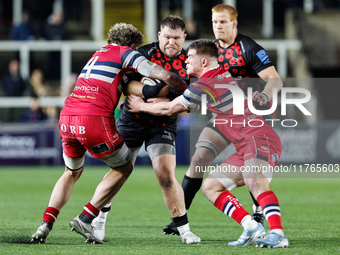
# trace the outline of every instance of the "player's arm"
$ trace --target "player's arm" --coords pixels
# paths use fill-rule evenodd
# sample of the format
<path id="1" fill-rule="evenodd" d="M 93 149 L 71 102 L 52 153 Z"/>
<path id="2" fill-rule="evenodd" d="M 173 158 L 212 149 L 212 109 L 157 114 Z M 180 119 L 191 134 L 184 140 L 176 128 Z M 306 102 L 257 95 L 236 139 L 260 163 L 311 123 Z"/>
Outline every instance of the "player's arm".
<path id="1" fill-rule="evenodd" d="M 180 96 L 169 102 L 145 103 L 140 97 L 138 97 L 133 95 L 129 95 L 127 99 L 129 108 L 131 108 L 127 111 L 134 112 L 144 112 L 155 115 L 160 116 L 165 115 L 170 116 L 183 112 L 187 111 L 187 108 L 182 104 Z"/>
<path id="2" fill-rule="evenodd" d="M 172 72 L 168 71 L 154 63 L 150 61 L 138 52 L 133 50 L 129 50 L 123 54 L 122 59 L 123 64 L 122 66 L 123 68 L 127 67 L 131 67 L 135 69 L 139 73 L 143 75 L 154 79 L 158 79 L 163 81 L 169 85 L 172 88 L 182 94 L 188 86 L 184 80 L 178 75 Z"/>
<path id="3" fill-rule="evenodd" d="M 156 83 L 156 85 L 148 85 L 136 80 L 132 80 L 128 82 L 129 83 L 125 86 L 124 93 L 126 95 L 132 94 L 143 98 L 164 97 L 169 93 L 170 89 L 170 87 L 163 83 Z"/>
<path id="4" fill-rule="evenodd" d="M 188 86 L 184 80 L 178 75 L 170 71 L 165 70 L 164 68 L 157 65 L 152 70 L 149 77 L 162 80 L 163 81 L 176 91 L 181 94 L 182 93 L 186 90 Z"/>
<path id="5" fill-rule="evenodd" d="M 259 102 L 260 105 L 264 105 L 269 101 L 272 99 L 273 91 L 274 88 L 276 88 L 276 93 L 278 93 L 281 89 L 283 85 L 282 81 L 274 66 L 271 66 L 259 72 L 258 74 L 262 80 L 263 79 L 266 83 L 266 84 L 263 91 L 261 92 L 255 91 L 253 94 L 253 100 Z"/>

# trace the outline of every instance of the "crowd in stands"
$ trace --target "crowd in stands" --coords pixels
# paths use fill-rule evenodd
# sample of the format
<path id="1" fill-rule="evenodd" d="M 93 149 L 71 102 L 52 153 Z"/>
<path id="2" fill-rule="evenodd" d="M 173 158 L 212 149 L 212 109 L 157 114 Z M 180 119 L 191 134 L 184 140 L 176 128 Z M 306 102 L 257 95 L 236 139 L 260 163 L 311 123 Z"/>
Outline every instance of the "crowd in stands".
<path id="1" fill-rule="evenodd" d="M 0 122 L 30 122 L 47 121 L 51 124 L 56 124 L 59 111 L 56 107 L 40 107 L 39 102 L 40 97 L 60 96 L 60 89 L 53 91 L 50 85 L 46 82 L 45 77 L 49 80 L 60 80 L 60 61 L 61 56 L 59 51 L 52 51 L 47 53 L 48 58 L 44 73 L 43 68 L 34 68 L 31 72 L 30 78 L 24 79 L 20 74 L 20 57 L 18 52 L 13 59 L 9 61 L 7 71 L 0 74 L 0 96 L 7 97 L 31 97 L 31 104 L 27 109 L 17 108 L 0 108 Z M 8 25 L 12 22 L 9 34 L 9 39 L 16 41 L 41 40 L 57 41 L 67 39 L 67 32 L 64 20 L 64 14 L 58 10 L 53 11 L 52 5 L 54 1 L 45 1 L 38 1 L 41 2 L 39 15 L 35 15 L 35 18 L 39 20 L 39 26 L 35 25 L 31 18 L 35 10 L 30 11 L 26 9 L 22 11 L 21 22 L 15 25 L 10 18 L 3 14 L 12 7 L 3 3 L 0 5 L 0 25 Z M 66 8 L 69 17 L 73 12 Z M 81 0 L 78 1 L 80 7 L 82 0 Z M 75 18 L 80 18 L 79 13 Z M 32 52 L 30 58 L 32 61 Z"/>
<path id="2" fill-rule="evenodd" d="M 20 74 L 20 62 L 13 58 L 8 65 L 8 72 L 1 77 L 0 84 L 1 84 L 0 91 L 0 96 L 7 97 L 21 97 L 25 96 L 31 97 L 32 100 L 30 105 L 27 109 L 15 108 L 2 108 L 2 116 L 0 116 L 0 121 L 11 122 L 32 122 L 47 121 L 53 125 L 57 123 L 57 117 L 59 112 L 57 108 L 52 106 L 43 108 L 39 106 L 39 98 L 44 97 L 59 96 L 59 91 L 53 91 L 50 85 L 45 80 L 43 71 L 40 69 L 34 69 L 27 80 L 23 79 Z"/>

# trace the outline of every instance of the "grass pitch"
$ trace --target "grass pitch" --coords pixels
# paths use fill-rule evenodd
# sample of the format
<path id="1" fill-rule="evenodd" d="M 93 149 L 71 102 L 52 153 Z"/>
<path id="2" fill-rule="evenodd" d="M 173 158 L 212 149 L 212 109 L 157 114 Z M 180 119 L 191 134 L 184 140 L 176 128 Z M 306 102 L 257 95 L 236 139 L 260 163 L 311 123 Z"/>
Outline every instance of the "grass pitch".
<path id="1" fill-rule="evenodd" d="M 202 241 L 200 245 L 190 245 L 182 244 L 179 236 L 167 236 L 163 234 L 162 227 L 170 222 L 170 215 L 163 201 L 161 190 L 151 167 L 136 167 L 131 176 L 114 200 L 107 224 L 105 241 L 105 245 L 92 245 L 84 243 L 85 239 L 80 235 L 70 231 L 69 221 L 81 212 L 84 205 L 90 201 L 96 186 L 109 169 L 105 167 L 87 167 L 82 176 L 75 186 L 70 199 L 59 215 L 52 231 L 46 240 L 46 244 L 29 244 L 30 238 L 42 221 L 42 215 L 48 203 L 50 194 L 55 183 L 63 171 L 63 167 L 0 167 L 0 254 L 340 254 L 339 222 L 340 204 L 340 179 L 274 179 L 271 184 L 280 202 L 283 226 L 290 243 L 289 248 L 281 249 L 254 248 L 256 246 L 238 247 L 228 247 L 228 242 L 237 239 L 242 232 L 242 227 L 233 220 L 218 210 L 199 191 L 188 213 L 191 228 L 194 233 L 201 237 Z M 246 210 L 250 211 L 252 203 L 248 191 L 243 187 L 231 191 L 239 200 Z M 177 167 L 176 176 L 180 183 L 187 167 Z M 267 231 L 268 224 L 264 223 Z"/>

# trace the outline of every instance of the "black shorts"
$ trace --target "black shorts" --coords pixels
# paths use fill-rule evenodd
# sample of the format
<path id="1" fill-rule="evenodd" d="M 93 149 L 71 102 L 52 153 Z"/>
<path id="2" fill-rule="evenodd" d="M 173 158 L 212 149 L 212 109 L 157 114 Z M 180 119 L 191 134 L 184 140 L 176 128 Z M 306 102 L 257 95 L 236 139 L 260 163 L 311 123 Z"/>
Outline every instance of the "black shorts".
<path id="1" fill-rule="evenodd" d="M 161 127 L 155 127 L 145 126 L 135 122 L 130 119 L 120 115 L 117 121 L 116 126 L 118 131 L 123 138 L 126 144 L 130 148 L 134 148 L 142 146 L 143 142 L 145 142 L 145 149 L 150 145 L 155 144 L 166 144 L 171 145 L 175 147 L 175 142 L 177 134 L 176 132 L 177 124 L 175 123 Z"/>

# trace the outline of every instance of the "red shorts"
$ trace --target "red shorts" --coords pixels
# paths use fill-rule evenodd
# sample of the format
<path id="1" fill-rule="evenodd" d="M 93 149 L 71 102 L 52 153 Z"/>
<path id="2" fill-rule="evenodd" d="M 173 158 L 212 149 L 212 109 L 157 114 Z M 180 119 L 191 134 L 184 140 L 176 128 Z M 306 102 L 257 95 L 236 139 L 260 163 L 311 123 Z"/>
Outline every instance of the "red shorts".
<path id="1" fill-rule="evenodd" d="M 252 158 L 256 158 L 261 159 L 267 162 L 273 167 L 275 167 L 280 157 L 282 149 L 281 141 L 279 137 L 275 131 L 265 134 L 248 137 L 244 139 L 239 143 L 234 143 L 237 152 L 230 156 L 224 163 L 240 167 L 243 166 L 245 161 Z"/>
<path id="2" fill-rule="evenodd" d="M 115 119 L 101 116 L 60 116 L 59 125 L 60 134 L 64 153 L 69 157 L 80 157 L 87 151 L 95 158 L 100 158 L 112 153 L 122 147 L 124 143 L 122 138 L 116 129 L 115 123 Z"/>

